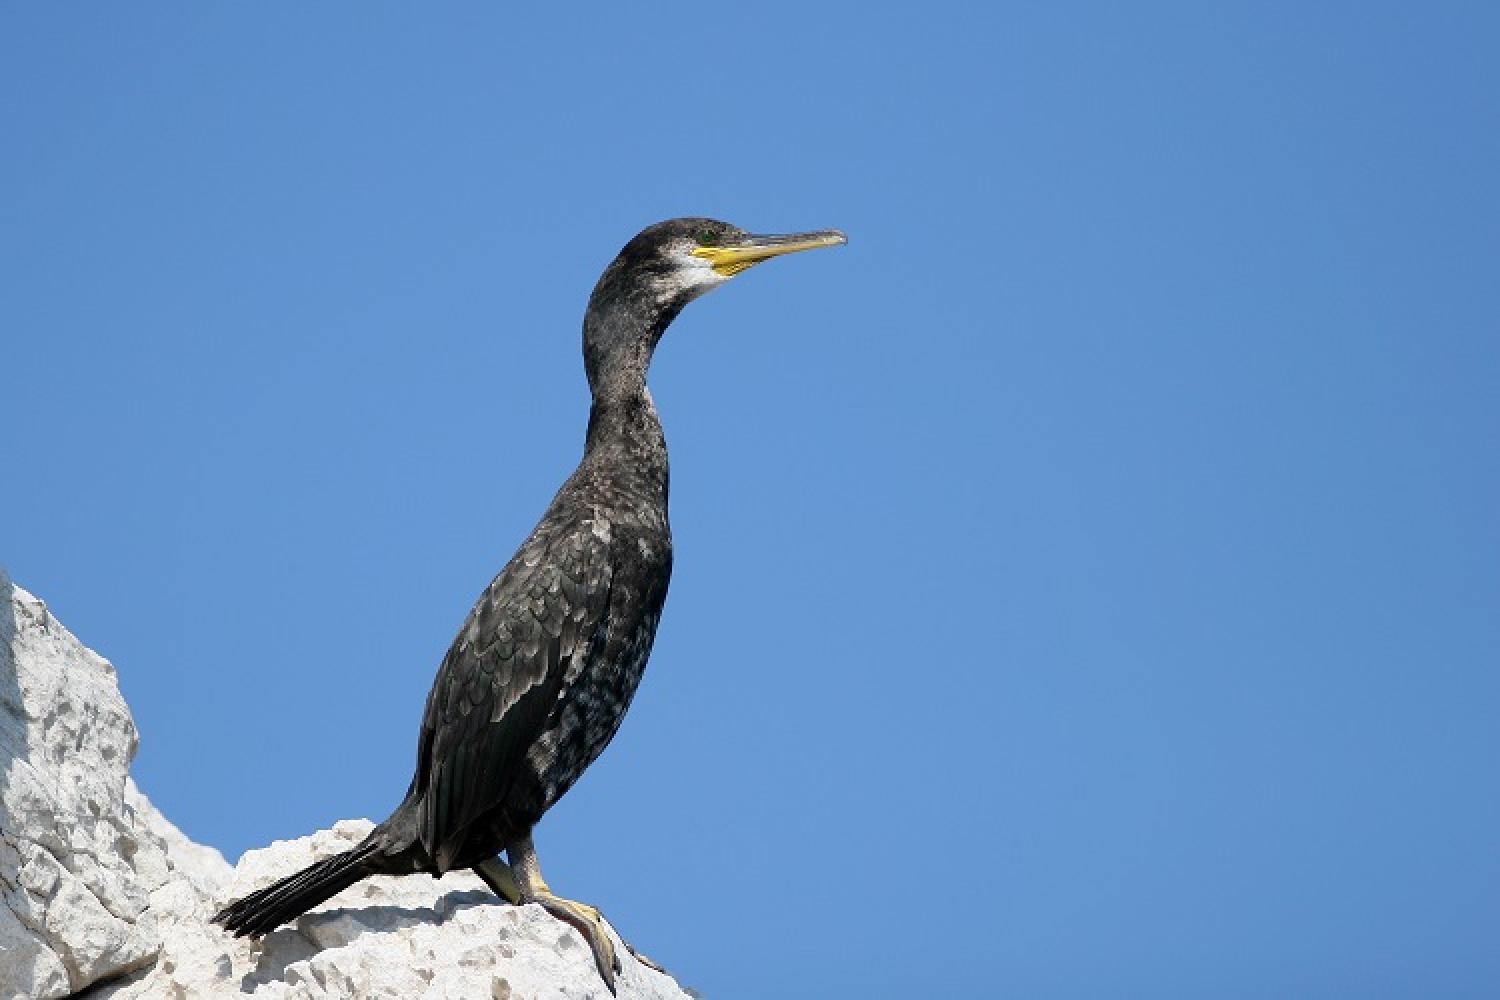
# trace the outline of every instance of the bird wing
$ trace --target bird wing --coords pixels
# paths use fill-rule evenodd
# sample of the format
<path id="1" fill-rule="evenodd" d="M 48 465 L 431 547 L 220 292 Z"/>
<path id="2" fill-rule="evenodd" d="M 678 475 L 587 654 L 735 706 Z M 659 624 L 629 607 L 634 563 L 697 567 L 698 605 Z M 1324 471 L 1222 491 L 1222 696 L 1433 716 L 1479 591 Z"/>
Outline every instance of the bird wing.
<path id="1" fill-rule="evenodd" d="M 425 709 L 420 741 L 416 789 L 422 793 L 417 827 L 424 847 L 440 870 L 447 871 L 463 845 L 469 825 L 481 815 L 505 803 L 530 749 L 542 733 L 570 675 L 574 676 L 603 636 L 611 581 L 607 536 L 588 518 L 571 530 L 549 531 L 545 521 L 480 597 L 441 665 Z"/>

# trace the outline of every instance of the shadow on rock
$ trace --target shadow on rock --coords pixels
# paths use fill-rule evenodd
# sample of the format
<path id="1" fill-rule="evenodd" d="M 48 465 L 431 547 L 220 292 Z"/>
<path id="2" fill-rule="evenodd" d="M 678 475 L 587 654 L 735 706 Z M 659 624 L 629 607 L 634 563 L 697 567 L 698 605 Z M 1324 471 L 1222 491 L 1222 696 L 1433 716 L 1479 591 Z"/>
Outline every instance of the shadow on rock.
<path id="1" fill-rule="evenodd" d="M 431 906 L 419 907 L 379 904 L 360 907 L 344 907 L 316 912 L 299 918 L 295 925 L 282 928 L 264 936 L 254 970 L 241 979 L 240 989 L 249 994 L 265 984 L 284 981 L 288 966 L 308 959 L 327 949 L 339 948 L 368 934 L 386 934 L 419 924 L 440 925 L 462 910 L 481 905 L 510 905 L 485 890 L 466 890 L 447 893 Z"/>

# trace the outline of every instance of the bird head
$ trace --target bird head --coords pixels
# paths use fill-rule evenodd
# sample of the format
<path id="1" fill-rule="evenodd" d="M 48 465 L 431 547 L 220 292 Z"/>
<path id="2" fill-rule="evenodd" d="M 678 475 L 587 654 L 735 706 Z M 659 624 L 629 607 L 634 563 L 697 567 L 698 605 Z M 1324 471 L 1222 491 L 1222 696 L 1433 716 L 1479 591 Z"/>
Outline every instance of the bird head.
<path id="1" fill-rule="evenodd" d="M 846 243 L 845 235 L 835 230 L 782 235 L 755 235 L 727 223 L 707 218 L 679 218 L 652 225 L 638 234 L 623 248 L 612 269 L 637 288 L 649 293 L 658 305 L 675 310 L 752 266 L 776 256 Z"/>
<path id="2" fill-rule="evenodd" d="M 644 373 L 644 366 L 664 330 L 687 303 L 724 283 L 745 270 L 772 257 L 847 243 L 843 232 L 828 230 L 782 235 L 754 235 L 722 221 L 704 218 L 677 218 L 649 226 L 630 240 L 606 269 L 592 293 L 585 322 L 584 355 L 591 384 L 595 384 L 605 366 L 629 364 Z"/>

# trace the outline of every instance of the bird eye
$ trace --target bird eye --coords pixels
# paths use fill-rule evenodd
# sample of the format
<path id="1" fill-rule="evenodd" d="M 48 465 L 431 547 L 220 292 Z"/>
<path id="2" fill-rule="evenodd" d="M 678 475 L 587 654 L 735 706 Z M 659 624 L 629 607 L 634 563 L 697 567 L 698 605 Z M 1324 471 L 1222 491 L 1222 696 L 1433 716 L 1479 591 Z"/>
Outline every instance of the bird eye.
<path id="1" fill-rule="evenodd" d="M 718 241 L 716 235 L 706 230 L 700 232 L 697 236 L 697 241 L 699 246 L 709 247 L 717 245 Z"/>

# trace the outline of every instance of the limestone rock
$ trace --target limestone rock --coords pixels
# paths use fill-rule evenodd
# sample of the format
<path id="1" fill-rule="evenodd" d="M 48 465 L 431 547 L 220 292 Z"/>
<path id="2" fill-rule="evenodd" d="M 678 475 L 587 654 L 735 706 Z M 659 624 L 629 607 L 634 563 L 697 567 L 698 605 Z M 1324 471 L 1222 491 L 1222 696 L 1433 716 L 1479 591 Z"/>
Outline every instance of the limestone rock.
<path id="1" fill-rule="evenodd" d="M 11 584 L 0 570 L 0 895 L 0 998 L 54 998 L 86 993 L 90 1000 L 183 1000 L 239 996 L 278 1000 L 372 997 L 555 998 L 609 997 L 581 935 L 535 906 L 506 906 L 473 875 L 368 879 L 259 941 L 232 938 L 207 920 L 219 905 L 360 841 L 372 826 L 367 820 L 343 821 L 330 830 L 247 853 L 234 871 L 215 850 L 191 842 L 156 810 L 128 777 L 138 738 L 109 662 L 86 648 L 53 618 L 43 602 Z M 670 977 L 639 963 L 621 944 L 620 998 L 679 1000 L 687 996 Z"/>
<path id="2" fill-rule="evenodd" d="M 604 998 L 610 996 L 594 968 L 592 956 L 578 933 L 536 906 L 513 907 L 503 903 L 474 875 L 456 872 L 438 880 L 419 877 L 367 879 L 257 942 L 233 938 L 198 919 L 181 920 L 167 931 L 160 961 L 148 972 L 90 995 L 91 1000 L 131 1000 L 162 997 L 191 998 L 247 995 L 264 1000 L 319 1000 L 350 997 L 497 998 Z M 368 820 L 345 820 L 330 830 L 246 853 L 226 894 L 236 898 L 316 861 L 357 844 L 373 826 Z M 671 978 L 638 963 L 620 946 L 623 967 L 619 984 L 621 997 L 680 1000 L 686 996 Z"/>
<path id="3" fill-rule="evenodd" d="M 156 814 L 129 783 L 128 769 L 139 740 L 110 663 L 82 645 L 52 617 L 45 604 L 0 576 L 0 891 L 5 905 L 0 908 L 0 997 L 64 997 L 96 982 L 152 964 L 161 948 L 153 896 L 189 879 L 177 869 Z M 203 881 L 228 878 L 229 868 L 213 851 L 200 848 L 193 856 Z"/>

